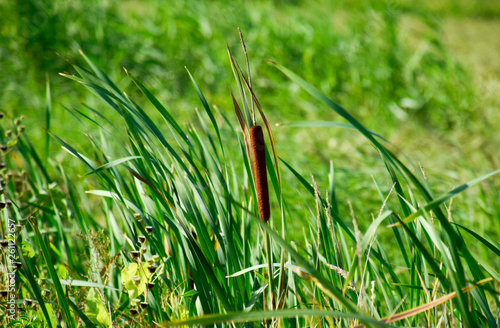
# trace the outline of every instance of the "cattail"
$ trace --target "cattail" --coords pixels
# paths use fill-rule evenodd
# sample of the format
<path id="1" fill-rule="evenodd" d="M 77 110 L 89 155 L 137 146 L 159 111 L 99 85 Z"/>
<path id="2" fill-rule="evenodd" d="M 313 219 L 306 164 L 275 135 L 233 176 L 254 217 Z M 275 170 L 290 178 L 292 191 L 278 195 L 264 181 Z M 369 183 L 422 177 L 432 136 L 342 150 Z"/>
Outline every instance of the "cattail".
<path id="1" fill-rule="evenodd" d="M 268 188 L 266 164 L 264 135 L 263 137 L 262 127 L 255 125 L 249 129 L 249 133 L 252 153 L 255 177 L 254 175 L 259 214 L 260 219 L 266 222 L 270 219 L 270 210 Z"/>

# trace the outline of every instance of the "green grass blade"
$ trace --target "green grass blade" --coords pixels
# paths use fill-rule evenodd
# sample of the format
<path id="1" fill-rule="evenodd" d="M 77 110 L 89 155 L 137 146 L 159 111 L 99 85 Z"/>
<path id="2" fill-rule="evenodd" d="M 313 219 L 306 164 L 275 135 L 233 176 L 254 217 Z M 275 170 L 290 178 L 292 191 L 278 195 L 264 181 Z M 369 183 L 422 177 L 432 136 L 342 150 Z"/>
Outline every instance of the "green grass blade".
<path id="1" fill-rule="evenodd" d="M 407 224 L 410 222 L 414 221 L 417 217 L 422 216 L 424 212 L 427 212 L 436 208 L 443 203 L 458 194 L 470 187 L 496 174 L 500 172 L 500 170 L 497 170 L 470 181 L 446 193 L 435 199 L 407 217 L 402 221 Z M 399 226 L 399 223 L 395 223 L 394 225 L 388 227 Z"/>
<path id="2" fill-rule="evenodd" d="M 277 126 L 282 127 L 311 127 L 315 128 L 320 127 L 333 127 L 338 128 L 351 129 L 355 130 L 358 129 L 351 124 L 338 122 L 328 121 L 296 121 L 292 122 L 282 123 L 277 123 Z M 389 141 L 380 135 L 374 132 L 369 131 L 372 135 L 384 141 L 389 143 Z"/>
<path id="3" fill-rule="evenodd" d="M 43 297 L 41 294 L 39 286 L 30 270 L 28 265 L 21 251 L 18 247 L 17 254 L 19 254 L 19 258 L 23 266 L 23 271 L 25 276 L 28 280 L 29 284 L 30 284 L 41 309 L 46 319 L 49 328 L 52 328 L 52 321 L 50 316 L 45 305 L 45 300 L 44 302 Z"/>
<path id="4" fill-rule="evenodd" d="M 263 322 L 267 319 L 280 318 L 289 318 L 309 316 L 320 317 L 324 317 L 326 316 L 334 318 L 356 319 L 376 327 L 390 327 L 389 325 L 372 318 L 356 314 L 345 313 L 336 311 L 309 309 L 284 309 L 286 310 L 264 311 L 238 312 L 214 315 L 209 315 L 183 320 L 162 323 L 159 327 L 168 327 L 191 326 L 199 325 L 200 326 L 211 325 L 219 323 L 226 323 L 251 322 L 256 321 Z"/>
<path id="5" fill-rule="evenodd" d="M 32 225 L 35 233 L 36 238 L 42 252 L 42 254 L 48 269 L 50 277 L 51 277 L 55 287 L 58 301 L 58 303 L 62 308 L 63 312 L 63 316 L 69 326 L 75 328 L 75 323 L 71 315 L 68 303 L 68 299 L 66 297 L 58 276 L 54 268 L 49 252 L 41 234 L 36 223 Z"/>
<path id="6" fill-rule="evenodd" d="M 135 159 L 140 158 L 144 158 L 141 156 L 131 156 L 119 159 L 118 159 L 103 165 L 87 173 L 85 176 L 92 174 L 98 173 L 99 172 L 116 166 L 122 163 Z"/>

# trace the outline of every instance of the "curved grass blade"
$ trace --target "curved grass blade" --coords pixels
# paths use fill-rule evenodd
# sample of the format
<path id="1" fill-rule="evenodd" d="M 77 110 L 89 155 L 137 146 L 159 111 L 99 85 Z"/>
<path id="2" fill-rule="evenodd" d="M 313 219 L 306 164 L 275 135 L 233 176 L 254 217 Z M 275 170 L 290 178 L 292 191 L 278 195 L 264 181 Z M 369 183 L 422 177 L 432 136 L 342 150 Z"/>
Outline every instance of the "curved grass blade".
<path id="1" fill-rule="evenodd" d="M 455 223 L 451 223 L 457 226 L 466 231 L 491 250 L 500 257 L 500 244 L 492 239 L 488 236 L 479 234 L 476 232 L 462 225 Z"/>
<path id="2" fill-rule="evenodd" d="M 224 314 L 210 315 L 202 316 L 189 319 L 169 322 L 159 324 L 159 327 L 168 327 L 191 326 L 198 325 L 200 326 L 211 325 L 219 323 L 226 323 L 249 322 L 258 321 L 262 322 L 267 319 L 280 318 L 288 318 L 309 316 L 324 317 L 337 317 L 348 319 L 356 319 L 372 325 L 376 327 L 390 327 L 389 325 L 372 318 L 356 314 L 345 313 L 334 311 L 311 309 L 284 309 L 286 310 L 263 311 L 241 312 L 236 312 Z"/>
<path id="3" fill-rule="evenodd" d="M 45 117 L 45 128 L 50 131 L 51 113 L 52 109 L 51 102 L 51 96 L 50 81 L 48 73 L 47 72 L 46 79 L 46 96 Z M 47 167 L 49 155 L 50 137 L 49 135 L 46 135 L 45 146 L 45 157 L 44 162 Z"/>
<path id="4" fill-rule="evenodd" d="M 87 173 L 85 176 L 89 176 L 88 175 L 97 173 L 103 170 L 111 168 L 125 162 L 135 159 L 140 158 L 144 158 L 141 156 L 129 156 L 131 157 L 127 157 L 119 159 L 116 160 L 105 164 Z"/>
<path id="5" fill-rule="evenodd" d="M 125 69 L 126 74 L 127 74 L 141 91 L 155 107 L 160 113 L 164 118 L 173 128 L 185 141 L 189 143 L 188 139 L 184 132 L 172 116 L 166 109 L 150 91 L 136 78 L 129 72 Z"/>
<path id="6" fill-rule="evenodd" d="M 40 232 L 36 223 L 32 225 L 34 231 L 44 259 L 48 269 L 50 275 L 53 281 L 56 291 L 58 303 L 62 308 L 63 312 L 63 316 L 65 317 L 67 324 L 71 327 L 75 327 L 75 323 L 72 317 L 68 304 L 68 300 L 66 297 L 61 284 L 58 276 L 54 268 L 54 266 L 51 260 L 49 252 Z"/>
<path id="7" fill-rule="evenodd" d="M 209 118 L 213 125 L 217 135 L 222 152 L 224 152 L 224 147 L 223 149 L 222 142 L 220 132 L 216 121 L 211 109 L 210 108 L 206 100 L 206 99 L 200 89 L 187 67 L 185 67 L 198 95 Z"/>
<path id="8" fill-rule="evenodd" d="M 19 249 L 17 249 L 17 254 L 19 254 L 19 258 L 22 264 L 23 269 L 24 273 L 30 284 L 44 315 L 48 324 L 49 328 L 52 328 L 51 319 L 48 312 L 44 302 L 43 297 L 41 294 L 39 286 L 30 270 L 28 265 L 23 255 L 23 252 Z"/>
<path id="9" fill-rule="evenodd" d="M 269 62 L 288 77 L 291 80 L 296 83 L 314 97 L 329 107 L 336 112 L 345 119 L 355 128 L 364 135 L 367 139 L 373 143 L 376 148 L 380 151 L 385 158 L 394 164 L 391 158 L 386 150 L 375 138 L 370 131 L 369 131 L 360 123 L 343 108 L 334 102 L 320 91 L 305 80 L 300 77 L 291 71 L 280 64 L 276 62 L 271 60 L 266 60 Z"/>
<path id="10" fill-rule="evenodd" d="M 427 212 L 437 207 L 446 201 L 465 190 L 470 187 L 500 172 L 500 170 L 496 170 L 466 183 L 442 195 L 419 209 L 401 221 L 407 224 L 413 221 L 420 216 L 422 216 L 424 212 Z M 388 226 L 390 228 L 400 226 L 400 223 L 395 223 Z"/>
<path id="11" fill-rule="evenodd" d="M 296 122 L 278 123 L 277 122 L 276 126 L 283 127 L 331 127 L 349 129 L 355 130 L 358 129 L 351 124 L 346 123 L 327 121 L 294 121 Z M 387 139 L 376 133 L 369 130 L 369 133 L 378 138 L 388 143 L 391 143 Z"/>

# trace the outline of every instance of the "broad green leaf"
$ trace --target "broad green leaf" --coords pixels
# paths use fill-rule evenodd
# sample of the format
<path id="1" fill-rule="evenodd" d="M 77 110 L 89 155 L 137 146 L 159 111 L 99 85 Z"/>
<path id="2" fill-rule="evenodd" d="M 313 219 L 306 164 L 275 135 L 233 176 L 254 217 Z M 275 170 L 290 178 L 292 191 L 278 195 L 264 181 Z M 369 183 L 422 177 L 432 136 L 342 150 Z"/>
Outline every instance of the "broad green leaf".
<path id="1" fill-rule="evenodd" d="M 85 313 L 90 320 L 95 324 L 102 325 L 107 327 L 111 326 L 111 321 L 110 316 L 103 301 L 97 292 L 96 293 L 94 288 L 91 288 L 88 293 L 85 303 Z"/>
<path id="2" fill-rule="evenodd" d="M 23 255 L 28 258 L 31 258 L 35 256 L 35 251 L 32 245 L 26 241 L 24 240 L 23 239 L 21 248 L 22 248 Z"/>
<path id="3" fill-rule="evenodd" d="M 131 262 L 128 267 L 122 268 L 121 275 L 122 283 L 124 287 L 128 292 L 130 300 L 143 294 L 146 290 L 146 285 L 148 282 L 151 275 L 148 270 L 148 262 L 142 262 L 140 267 L 136 262 Z"/>

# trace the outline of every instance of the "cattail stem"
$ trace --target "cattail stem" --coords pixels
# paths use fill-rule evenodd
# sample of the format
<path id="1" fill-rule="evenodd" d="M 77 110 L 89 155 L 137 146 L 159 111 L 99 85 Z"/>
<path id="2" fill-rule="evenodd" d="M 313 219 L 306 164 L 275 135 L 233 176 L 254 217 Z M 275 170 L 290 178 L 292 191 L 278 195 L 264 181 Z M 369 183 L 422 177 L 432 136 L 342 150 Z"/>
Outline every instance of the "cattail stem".
<path id="1" fill-rule="evenodd" d="M 264 231 L 266 242 L 266 252 L 268 264 L 269 278 L 269 287 L 270 301 L 270 305 L 269 309 L 271 310 L 275 310 L 276 308 L 276 302 L 275 289 L 273 273 L 273 257 L 270 237 L 268 233 Z"/>
<path id="2" fill-rule="evenodd" d="M 249 129 L 250 145 L 252 153 L 254 169 L 254 175 L 258 206 L 259 215 L 260 219 L 266 222 L 270 219 L 270 215 L 269 194 L 268 189 L 267 172 L 266 167 L 265 144 L 261 126 L 255 125 Z"/>

